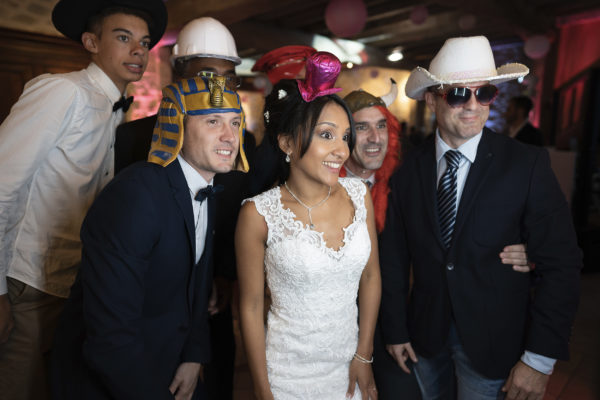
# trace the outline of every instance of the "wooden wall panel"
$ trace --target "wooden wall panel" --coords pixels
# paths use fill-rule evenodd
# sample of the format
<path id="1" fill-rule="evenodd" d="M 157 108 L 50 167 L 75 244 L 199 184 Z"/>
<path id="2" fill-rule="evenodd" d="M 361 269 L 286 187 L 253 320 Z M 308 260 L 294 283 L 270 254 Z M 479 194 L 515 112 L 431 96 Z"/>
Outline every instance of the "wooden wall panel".
<path id="1" fill-rule="evenodd" d="M 0 29 L 0 121 L 4 120 L 10 111 L 11 106 L 18 100 L 25 83 L 34 77 L 44 73 L 55 73 L 68 72 L 85 68 L 90 62 L 89 56 L 82 46 L 69 39 L 48 36 L 4 29 Z"/>

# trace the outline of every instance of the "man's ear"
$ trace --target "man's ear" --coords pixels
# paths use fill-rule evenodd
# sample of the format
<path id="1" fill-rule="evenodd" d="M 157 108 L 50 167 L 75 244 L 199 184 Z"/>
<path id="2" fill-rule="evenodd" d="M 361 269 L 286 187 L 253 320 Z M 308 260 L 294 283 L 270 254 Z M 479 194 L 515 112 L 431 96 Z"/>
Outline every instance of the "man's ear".
<path id="1" fill-rule="evenodd" d="M 289 135 L 279 134 L 278 137 L 278 143 L 279 147 L 283 152 L 287 154 L 291 154 L 294 150 L 293 141 L 292 137 Z"/>
<path id="2" fill-rule="evenodd" d="M 435 113 L 435 104 L 436 98 L 435 100 L 436 95 L 429 91 L 426 91 L 424 94 L 424 98 L 427 106 L 432 113 Z"/>
<path id="3" fill-rule="evenodd" d="M 95 34 L 91 32 L 84 32 L 82 35 L 81 40 L 85 49 L 89 52 L 93 54 L 97 54 L 98 52 L 98 47 L 97 38 L 96 34 Z"/>

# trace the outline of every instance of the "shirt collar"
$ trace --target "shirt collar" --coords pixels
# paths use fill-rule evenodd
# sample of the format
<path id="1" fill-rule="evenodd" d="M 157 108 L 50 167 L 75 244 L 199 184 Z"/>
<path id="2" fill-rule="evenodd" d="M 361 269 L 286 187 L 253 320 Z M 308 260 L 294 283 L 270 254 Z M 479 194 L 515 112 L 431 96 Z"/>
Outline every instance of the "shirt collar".
<path id="1" fill-rule="evenodd" d="M 193 196 L 197 194 L 199 190 L 205 187 L 210 184 L 212 184 L 213 180 L 208 182 L 178 153 L 177 157 L 183 172 L 185 178 L 189 188 Z"/>
<path id="2" fill-rule="evenodd" d="M 482 136 L 482 131 L 473 137 L 463 144 L 458 148 L 456 150 L 460 151 L 464 158 L 468 160 L 472 163 L 474 163 L 476 156 L 477 148 Z M 435 142 L 436 150 L 436 161 L 438 164 L 440 160 L 448 150 L 453 150 L 448 144 L 443 141 L 439 133 L 439 128 L 436 132 L 436 138 Z"/>
<path id="3" fill-rule="evenodd" d="M 107 96 L 112 103 L 117 101 L 126 93 L 120 93 L 114 82 L 110 78 L 98 65 L 93 62 L 86 68 L 86 70 L 91 79 L 95 82 L 97 87 Z"/>
<path id="4" fill-rule="evenodd" d="M 345 167 L 347 175 L 347 176 L 355 178 L 358 178 L 364 181 L 369 181 L 373 186 L 375 183 L 375 172 L 374 172 L 367 178 L 362 178 L 352 172 L 349 168 Z"/>

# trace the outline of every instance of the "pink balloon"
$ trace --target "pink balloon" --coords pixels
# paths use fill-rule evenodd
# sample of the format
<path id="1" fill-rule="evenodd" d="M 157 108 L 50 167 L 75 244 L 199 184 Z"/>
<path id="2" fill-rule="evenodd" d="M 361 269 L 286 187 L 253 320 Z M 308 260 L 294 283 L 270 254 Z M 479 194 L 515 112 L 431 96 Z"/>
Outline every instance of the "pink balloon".
<path id="1" fill-rule="evenodd" d="M 428 16 L 428 11 L 427 7 L 423 5 L 419 5 L 419 6 L 414 7 L 411 12 L 410 17 L 411 21 L 416 25 L 419 25 L 424 23 Z"/>
<path id="2" fill-rule="evenodd" d="M 325 11 L 325 21 L 328 28 L 333 34 L 339 37 L 349 37 L 357 34 L 365 27 L 367 16 L 367 11 L 366 6 L 363 0 L 330 0 Z"/>
<path id="3" fill-rule="evenodd" d="M 538 59 L 542 58 L 546 55 L 550 48 L 550 41 L 546 36 L 542 35 L 535 35 L 528 38 L 525 42 L 524 51 L 527 56 L 532 59 Z"/>

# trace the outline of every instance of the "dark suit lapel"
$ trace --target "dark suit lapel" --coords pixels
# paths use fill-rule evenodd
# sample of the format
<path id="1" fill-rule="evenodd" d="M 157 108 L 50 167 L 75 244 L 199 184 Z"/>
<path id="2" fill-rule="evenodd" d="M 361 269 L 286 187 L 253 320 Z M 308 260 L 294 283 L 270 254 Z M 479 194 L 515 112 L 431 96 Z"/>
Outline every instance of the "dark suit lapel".
<path id="1" fill-rule="evenodd" d="M 207 198 L 207 204 L 208 208 L 207 213 L 208 214 L 207 221 L 207 228 L 206 233 L 205 248 L 204 253 L 211 254 L 212 250 L 214 236 L 213 233 L 215 221 L 216 209 L 215 210 L 216 204 L 216 200 L 215 196 Z"/>
<path id="2" fill-rule="evenodd" d="M 437 164 L 435 154 L 435 140 L 431 140 L 431 142 L 427 147 L 418 157 L 417 161 L 419 177 L 423 193 L 424 204 L 422 205 L 425 209 L 433 231 L 440 245 L 444 246 L 442 239 L 438 220 L 437 203 Z"/>
<path id="3" fill-rule="evenodd" d="M 473 208 L 473 204 L 489 172 L 493 157 L 491 142 L 491 133 L 485 127 L 478 147 L 475 162 L 471 166 L 463 190 L 457 213 L 457 217 L 453 235 L 453 237 L 458 237 L 465 220 Z"/>
<path id="4" fill-rule="evenodd" d="M 171 184 L 171 189 L 176 202 L 183 216 L 188 234 L 189 244 L 192 250 L 192 257 L 194 257 L 196 249 L 195 229 L 192 204 L 188 185 L 182 170 L 178 161 L 176 160 L 166 167 L 168 177 Z M 194 260 L 192 260 L 192 264 L 194 264 Z"/>

